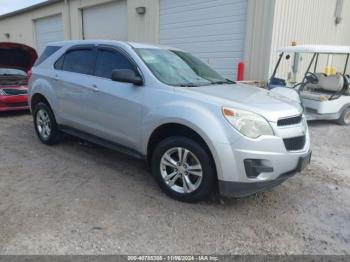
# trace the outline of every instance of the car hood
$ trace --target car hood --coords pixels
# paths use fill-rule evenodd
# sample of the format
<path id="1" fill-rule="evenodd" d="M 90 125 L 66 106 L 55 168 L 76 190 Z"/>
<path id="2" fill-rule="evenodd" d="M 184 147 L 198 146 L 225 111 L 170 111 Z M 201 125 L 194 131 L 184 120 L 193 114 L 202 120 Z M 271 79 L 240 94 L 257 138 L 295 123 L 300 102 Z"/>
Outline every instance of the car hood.
<path id="1" fill-rule="evenodd" d="M 231 84 L 229 85 L 218 85 L 194 87 L 187 88 L 187 92 L 192 92 L 199 96 L 202 95 L 206 96 L 205 100 L 208 101 L 208 99 L 223 106 L 232 107 L 253 112 L 261 115 L 271 122 L 277 122 L 278 119 L 302 114 L 303 110 L 300 104 L 293 100 L 288 98 L 271 92 L 265 89 L 260 88 L 248 85 L 238 84 Z"/>
<path id="2" fill-rule="evenodd" d="M 22 44 L 16 43 L 0 43 L 0 68 L 8 68 L 19 69 L 27 72 L 31 69 L 35 62 L 38 56 L 36 51 L 31 47 Z"/>

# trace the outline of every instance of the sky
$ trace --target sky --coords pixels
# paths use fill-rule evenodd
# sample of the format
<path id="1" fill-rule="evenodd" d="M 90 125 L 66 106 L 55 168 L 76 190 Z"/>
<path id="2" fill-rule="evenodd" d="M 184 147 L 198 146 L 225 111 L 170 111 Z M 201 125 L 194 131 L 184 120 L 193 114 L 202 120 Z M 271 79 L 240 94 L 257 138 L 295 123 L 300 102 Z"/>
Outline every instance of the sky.
<path id="1" fill-rule="evenodd" d="M 47 1 L 45 0 L 0 0 L 0 15 L 4 14 L 33 5 L 39 3 Z"/>

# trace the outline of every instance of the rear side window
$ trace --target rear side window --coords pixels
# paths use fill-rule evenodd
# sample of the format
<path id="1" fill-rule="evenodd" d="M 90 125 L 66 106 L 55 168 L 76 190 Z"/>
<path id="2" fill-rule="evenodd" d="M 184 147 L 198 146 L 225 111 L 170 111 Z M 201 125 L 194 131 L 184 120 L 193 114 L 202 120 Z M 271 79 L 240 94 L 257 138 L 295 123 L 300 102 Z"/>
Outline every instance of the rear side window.
<path id="1" fill-rule="evenodd" d="M 99 50 L 98 52 L 96 64 L 95 75 L 101 77 L 110 79 L 112 75 L 113 70 L 118 69 L 128 69 L 132 70 L 136 69 L 134 67 L 128 59 L 122 54 L 116 51 L 103 50 Z"/>
<path id="2" fill-rule="evenodd" d="M 60 49 L 62 47 L 56 46 L 47 46 L 43 52 L 37 60 L 35 64 L 35 66 L 40 65 L 42 63 L 48 58 Z"/>
<path id="3" fill-rule="evenodd" d="M 57 60 L 54 66 L 54 68 L 58 70 L 62 70 L 64 60 L 65 56 L 64 55 L 58 60 Z"/>
<path id="4" fill-rule="evenodd" d="M 63 60 L 59 59 L 56 63 L 56 68 L 62 67 L 61 68 L 62 70 L 72 72 L 84 74 L 91 75 L 93 74 L 94 62 L 94 53 L 92 49 L 80 49 L 76 50 L 72 50 L 67 52 L 64 56 Z"/>

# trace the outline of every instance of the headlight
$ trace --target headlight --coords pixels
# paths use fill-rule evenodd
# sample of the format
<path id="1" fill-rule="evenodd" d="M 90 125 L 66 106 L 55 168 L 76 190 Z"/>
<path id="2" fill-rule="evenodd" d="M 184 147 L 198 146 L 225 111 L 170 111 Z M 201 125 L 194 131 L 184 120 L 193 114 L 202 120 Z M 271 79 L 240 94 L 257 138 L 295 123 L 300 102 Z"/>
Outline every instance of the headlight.
<path id="1" fill-rule="evenodd" d="M 0 88 L 0 95 L 4 95 L 5 97 L 6 94 L 4 90 Z"/>
<path id="2" fill-rule="evenodd" d="M 264 135 L 275 135 L 269 123 L 261 116 L 257 114 L 247 111 L 224 107 L 223 112 L 224 117 L 228 120 L 231 125 L 243 135 L 254 139 Z"/>

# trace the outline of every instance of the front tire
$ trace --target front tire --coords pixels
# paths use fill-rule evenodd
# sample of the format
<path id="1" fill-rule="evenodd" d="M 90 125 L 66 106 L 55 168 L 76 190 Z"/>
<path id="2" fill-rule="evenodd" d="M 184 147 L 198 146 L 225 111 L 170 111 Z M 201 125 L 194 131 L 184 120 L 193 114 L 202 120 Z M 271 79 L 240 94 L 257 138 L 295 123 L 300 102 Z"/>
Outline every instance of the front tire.
<path id="1" fill-rule="evenodd" d="M 54 145 L 60 142 L 62 135 L 60 131 L 56 122 L 54 114 L 51 109 L 50 106 L 45 103 L 41 102 L 34 107 L 33 114 L 34 125 L 37 135 L 41 142 L 47 145 Z"/>
<path id="2" fill-rule="evenodd" d="M 350 107 L 349 107 L 345 109 L 341 115 L 341 116 L 337 121 L 338 124 L 343 125 L 350 125 Z"/>
<path id="3" fill-rule="evenodd" d="M 206 199 L 213 191 L 216 181 L 216 175 L 214 163 L 211 156 L 203 146 L 196 142 L 186 137 L 169 137 L 158 144 L 152 156 L 152 172 L 161 188 L 167 195 L 177 200 L 185 202 L 197 202 Z"/>

